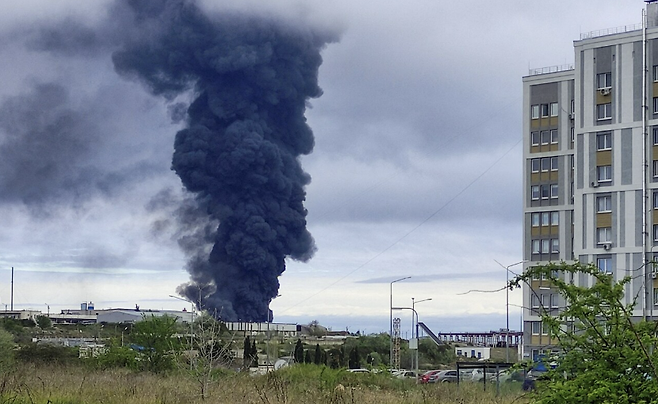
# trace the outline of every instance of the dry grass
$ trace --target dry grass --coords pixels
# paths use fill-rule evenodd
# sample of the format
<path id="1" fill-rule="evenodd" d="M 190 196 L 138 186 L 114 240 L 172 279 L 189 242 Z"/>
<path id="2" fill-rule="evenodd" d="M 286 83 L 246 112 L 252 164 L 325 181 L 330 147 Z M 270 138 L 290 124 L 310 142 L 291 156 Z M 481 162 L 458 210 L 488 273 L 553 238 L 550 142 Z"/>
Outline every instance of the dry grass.
<path id="1" fill-rule="evenodd" d="M 482 385 L 468 384 L 459 386 L 448 384 L 417 386 L 409 381 L 386 380 L 382 383 L 344 372 L 328 371 L 310 375 L 305 379 L 299 376 L 300 370 L 254 377 L 244 374 L 229 374 L 220 376 L 212 383 L 207 400 L 201 400 L 199 387 L 193 379 L 180 374 L 164 376 L 120 370 L 98 371 L 75 367 L 43 367 L 27 366 L 3 377 L 0 383 L 0 404 L 193 404 L 197 403 L 290 404 L 322 403 L 341 404 L 346 403 L 373 404 L 406 403 L 410 404 L 439 403 L 488 404 L 528 403 L 527 399 L 517 392 L 495 397 L 492 391 L 482 392 Z"/>

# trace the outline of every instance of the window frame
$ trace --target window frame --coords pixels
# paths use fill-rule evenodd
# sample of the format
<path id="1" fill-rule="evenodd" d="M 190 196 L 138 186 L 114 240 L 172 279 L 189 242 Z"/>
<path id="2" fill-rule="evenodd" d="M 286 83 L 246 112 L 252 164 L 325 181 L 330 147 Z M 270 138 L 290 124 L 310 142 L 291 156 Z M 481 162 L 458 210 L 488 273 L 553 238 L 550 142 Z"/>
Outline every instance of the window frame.
<path id="1" fill-rule="evenodd" d="M 558 168 L 559 160 L 557 156 L 554 156 L 549 159 L 551 159 L 550 166 L 550 171 L 558 171 Z"/>
<path id="2" fill-rule="evenodd" d="M 553 226 L 558 226 L 559 224 L 559 211 L 553 211 L 551 212 L 550 213 L 550 225 Z"/>
<path id="3" fill-rule="evenodd" d="M 653 227 L 653 240 L 654 242 L 658 242 L 658 224 L 654 224 Z"/>
<path id="4" fill-rule="evenodd" d="M 612 119 L 612 112 L 611 103 L 604 103 L 602 104 L 597 104 L 596 107 L 597 112 L 596 117 L 597 115 L 597 121 L 610 120 Z"/>
<path id="5" fill-rule="evenodd" d="M 612 180 L 612 166 L 610 165 L 605 165 L 601 166 L 597 166 L 597 181 L 600 182 L 611 182 Z M 606 175 L 601 175 L 603 174 L 608 174 Z"/>
<path id="6" fill-rule="evenodd" d="M 602 151 L 611 150 L 612 148 L 612 136 L 611 132 L 600 132 L 596 134 L 596 143 L 597 151 Z"/>
<path id="7" fill-rule="evenodd" d="M 653 178 L 658 178 L 658 160 L 653 160 L 652 163 L 652 174 Z"/>
<path id="8" fill-rule="evenodd" d="M 612 211 L 611 208 L 611 202 L 612 200 L 611 195 L 598 195 L 596 198 L 596 212 L 599 213 L 608 213 Z M 601 206 L 601 202 L 603 201 L 608 201 L 603 203 L 603 209 Z"/>
<path id="9" fill-rule="evenodd" d="M 549 172 L 551 167 L 551 162 L 550 157 L 543 157 L 542 159 L 541 157 L 540 170 L 542 172 Z"/>
<path id="10" fill-rule="evenodd" d="M 608 273 L 612 273 L 612 258 L 610 257 L 597 257 L 597 266 L 601 272 Z"/>
<path id="11" fill-rule="evenodd" d="M 550 186 L 546 184 L 540 186 L 540 198 L 543 200 L 548 200 L 550 197 Z"/>
<path id="12" fill-rule="evenodd" d="M 550 184 L 550 199 L 558 199 L 559 197 L 559 188 L 558 184 Z"/>
<path id="13" fill-rule="evenodd" d="M 550 224 L 550 212 L 541 212 L 541 214 L 540 225 L 543 227 L 549 226 Z"/>
<path id="14" fill-rule="evenodd" d="M 559 142 L 558 130 L 556 129 L 552 129 L 548 132 L 550 132 L 550 144 L 558 144 Z"/>
<path id="15" fill-rule="evenodd" d="M 531 254 L 540 254 L 541 252 L 540 240 L 538 239 L 532 239 L 531 242 Z"/>
<path id="16" fill-rule="evenodd" d="M 550 253 L 551 249 L 551 246 L 550 239 L 541 239 L 541 250 L 540 250 L 542 254 L 546 254 Z"/>
<path id="17" fill-rule="evenodd" d="M 551 117 L 555 117 L 558 116 L 559 109 L 558 108 L 558 103 L 556 102 L 549 104 L 549 113 Z"/>
<path id="18" fill-rule="evenodd" d="M 531 227 L 540 227 L 540 213 L 538 212 L 535 212 L 531 213 Z"/>
<path id="19" fill-rule="evenodd" d="M 606 89 L 612 88 L 612 79 L 611 72 L 605 72 L 603 73 L 597 73 L 596 77 L 597 89 L 597 90 Z"/>
<path id="20" fill-rule="evenodd" d="M 540 132 L 540 144 L 543 145 L 549 145 L 550 143 L 550 132 L 549 130 L 545 130 Z"/>
<path id="21" fill-rule="evenodd" d="M 534 131 L 532 132 L 531 133 L 531 146 L 539 146 L 541 143 L 541 136 L 539 131 Z"/>
<path id="22" fill-rule="evenodd" d="M 536 173 L 540 172 L 540 167 L 541 159 L 537 158 L 533 158 L 532 160 L 531 158 L 531 173 Z M 536 164 L 536 168 L 535 166 Z"/>
<path id="23" fill-rule="evenodd" d="M 611 227 L 597 227 L 596 234 L 597 245 L 600 245 L 610 243 L 612 239 L 612 236 Z"/>
<path id="24" fill-rule="evenodd" d="M 551 253 L 559 253 L 560 248 L 559 247 L 559 238 L 555 238 L 551 239 L 551 243 L 550 249 L 551 247 Z"/>
<path id="25" fill-rule="evenodd" d="M 654 82 L 658 82 L 658 65 L 654 65 L 653 68 L 653 80 Z"/>
<path id="26" fill-rule="evenodd" d="M 549 117 L 549 104 L 540 104 L 540 117 L 543 118 Z"/>
<path id="27" fill-rule="evenodd" d="M 531 200 L 536 201 L 536 200 L 540 200 L 541 194 L 539 185 L 535 185 L 531 186 Z"/>
<path id="28" fill-rule="evenodd" d="M 531 119 L 539 119 L 540 111 L 539 103 L 534 105 L 531 105 Z"/>

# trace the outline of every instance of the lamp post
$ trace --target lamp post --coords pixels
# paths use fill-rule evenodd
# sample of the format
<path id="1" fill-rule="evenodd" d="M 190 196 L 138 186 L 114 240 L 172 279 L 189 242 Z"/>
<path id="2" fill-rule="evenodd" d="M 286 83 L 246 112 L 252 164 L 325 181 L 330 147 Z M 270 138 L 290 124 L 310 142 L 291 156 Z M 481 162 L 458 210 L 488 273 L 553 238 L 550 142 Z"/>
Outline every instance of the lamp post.
<path id="1" fill-rule="evenodd" d="M 410 310 L 415 314 L 416 320 L 416 325 L 418 322 L 418 314 L 415 308 L 407 307 L 392 307 L 391 310 Z M 415 366 L 416 379 L 416 383 L 418 383 L 418 376 L 417 378 L 418 370 L 418 365 L 417 360 Z"/>
<path id="2" fill-rule="evenodd" d="M 390 282 L 390 319 L 389 323 L 390 329 L 390 342 L 389 361 L 389 365 L 392 365 L 393 353 L 393 284 L 401 281 L 406 280 L 411 278 L 411 276 L 401 278 L 397 279 Z"/>
<path id="3" fill-rule="evenodd" d="M 415 331 L 415 337 L 417 345 L 416 353 L 415 356 L 415 360 L 416 364 L 418 364 L 419 356 L 419 335 L 418 316 L 416 316 L 416 322 L 414 326 L 413 321 L 413 313 L 412 315 L 412 338 L 414 338 L 414 329 Z M 414 297 L 411 298 L 412 302 L 412 309 L 415 313 L 415 304 L 433 300 L 431 299 L 433 298 L 428 298 L 417 301 L 416 302 Z"/>
<path id="4" fill-rule="evenodd" d="M 505 343 L 506 351 L 506 362 L 509 363 L 509 304 L 509 278 L 510 268 L 517 265 L 527 262 L 527 260 L 524 260 L 511 264 L 507 266 L 503 266 L 499 261 L 493 260 L 497 263 L 502 267 L 506 269 L 506 339 Z"/>
<path id="5" fill-rule="evenodd" d="M 48 303 L 44 303 L 47 307 L 47 315 L 49 318 L 50 307 Z"/>

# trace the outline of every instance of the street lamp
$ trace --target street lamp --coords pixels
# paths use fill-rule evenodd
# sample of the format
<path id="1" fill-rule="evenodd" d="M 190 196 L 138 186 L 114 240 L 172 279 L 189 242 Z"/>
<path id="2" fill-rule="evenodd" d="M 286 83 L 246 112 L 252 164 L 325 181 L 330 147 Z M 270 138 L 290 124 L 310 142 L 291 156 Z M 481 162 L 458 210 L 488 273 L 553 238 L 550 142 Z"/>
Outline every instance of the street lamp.
<path id="1" fill-rule="evenodd" d="M 401 281 L 406 280 L 411 278 L 411 276 L 401 278 L 397 279 L 390 282 L 390 320 L 389 324 L 390 328 L 390 342 L 389 361 L 389 365 L 393 364 L 392 363 L 393 355 L 393 284 Z"/>
<path id="2" fill-rule="evenodd" d="M 510 268 L 514 266 L 528 262 L 527 260 L 523 260 L 506 266 L 495 260 L 493 260 L 497 263 L 502 267 L 506 269 L 506 339 L 505 343 L 506 349 L 506 362 L 509 363 L 509 278 Z"/>
<path id="3" fill-rule="evenodd" d="M 50 307 L 48 303 L 44 303 L 47 307 L 47 315 L 49 318 Z"/>
<path id="4" fill-rule="evenodd" d="M 412 317 L 412 338 L 414 338 L 414 329 L 415 331 L 415 337 L 418 348 L 416 349 L 415 360 L 416 364 L 418 364 L 419 356 L 419 332 L 418 317 L 416 317 L 416 322 L 414 328 L 413 319 L 413 314 Z M 431 299 L 433 298 L 428 298 L 417 301 L 412 297 L 411 299 L 412 301 L 412 310 L 415 309 L 415 304 L 433 300 Z"/>
<path id="5" fill-rule="evenodd" d="M 393 307 L 390 309 L 395 310 L 410 310 L 415 314 L 416 320 L 416 325 L 418 322 L 418 314 L 415 308 L 405 307 Z M 418 383 L 418 376 L 417 378 L 418 372 L 418 362 L 416 361 L 415 367 L 416 379 L 416 383 Z"/>

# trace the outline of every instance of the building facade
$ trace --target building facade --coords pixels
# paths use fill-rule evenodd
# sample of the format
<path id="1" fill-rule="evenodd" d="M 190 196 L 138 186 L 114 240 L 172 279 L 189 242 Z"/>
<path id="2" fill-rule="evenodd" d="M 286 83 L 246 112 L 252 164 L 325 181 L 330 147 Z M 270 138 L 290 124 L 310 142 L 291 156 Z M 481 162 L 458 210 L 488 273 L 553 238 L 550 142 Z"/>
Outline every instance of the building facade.
<path id="1" fill-rule="evenodd" d="M 553 261 L 592 263 L 618 280 L 628 276 L 634 278 L 625 291 L 627 303 L 637 298 L 634 314 L 637 318 L 653 316 L 654 304 L 658 302 L 658 283 L 651 263 L 658 241 L 658 4 L 648 3 L 644 24 L 582 34 L 580 40 L 574 41 L 575 63 L 571 65 L 531 70 L 523 80 L 524 268 Z M 539 316 L 540 309 L 557 313 L 566 304 L 546 280 L 534 279 L 524 289 L 524 357 L 531 358 L 557 349 L 555 341 L 551 339 Z M 579 285 L 591 286 L 592 279 L 583 276 L 576 279 L 565 279 Z"/>

